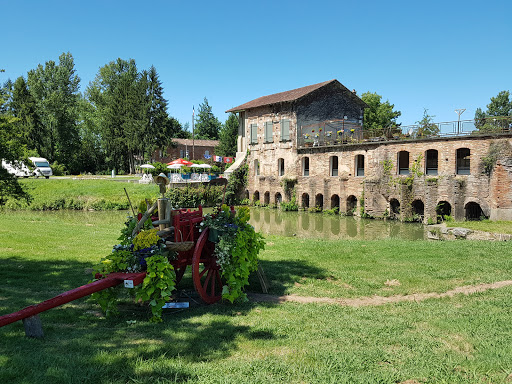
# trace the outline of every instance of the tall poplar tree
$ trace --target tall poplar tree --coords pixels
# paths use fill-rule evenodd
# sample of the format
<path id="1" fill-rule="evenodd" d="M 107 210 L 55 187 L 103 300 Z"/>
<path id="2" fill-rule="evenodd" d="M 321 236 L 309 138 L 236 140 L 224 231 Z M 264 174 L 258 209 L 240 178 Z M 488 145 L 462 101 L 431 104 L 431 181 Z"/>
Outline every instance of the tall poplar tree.
<path id="1" fill-rule="evenodd" d="M 64 164 L 71 170 L 79 170 L 79 164 L 76 155 L 80 144 L 77 124 L 78 116 L 79 85 L 80 79 L 75 72 L 73 56 L 69 53 L 64 53 L 59 56 L 59 64 L 51 60 L 33 70 L 28 73 L 28 88 L 36 102 L 37 112 L 41 120 L 43 135 L 47 139 L 39 154 L 47 158 L 52 162 L 56 160 L 60 163 Z"/>

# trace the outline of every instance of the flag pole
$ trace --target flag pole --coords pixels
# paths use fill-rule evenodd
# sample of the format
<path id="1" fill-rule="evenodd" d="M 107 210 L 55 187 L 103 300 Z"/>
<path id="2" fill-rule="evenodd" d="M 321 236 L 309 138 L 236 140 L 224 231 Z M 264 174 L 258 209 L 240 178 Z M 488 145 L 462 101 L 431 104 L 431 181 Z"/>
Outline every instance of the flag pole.
<path id="1" fill-rule="evenodd" d="M 193 139 L 192 137 L 193 142 L 192 159 L 196 158 L 195 157 L 195 141 L 194 124 L 194 120 L 195 110 L 193 105 L 192 123 L 192 133 Z"/>

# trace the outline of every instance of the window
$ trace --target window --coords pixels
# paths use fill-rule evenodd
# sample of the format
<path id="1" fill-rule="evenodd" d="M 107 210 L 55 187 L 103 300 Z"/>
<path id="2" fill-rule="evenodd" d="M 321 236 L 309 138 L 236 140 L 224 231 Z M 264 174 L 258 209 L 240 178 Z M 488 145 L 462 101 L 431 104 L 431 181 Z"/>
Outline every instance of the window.
<path id="1" fill-rule="evenodd" d="M 302 175 L 305 176 L 309 176 L 309 170 L 310 166 L 309 161 L 309 157 L 304 157 L 302 160 Z"/>
<path id="2" fill-rule="evenodd" d="M 250 127 L 250 143 L 252 144 L 256 144 L 258 143 L 257 132 L 257 124 L 251 124 Z"/>
<path id="3" fill-rule="evenodd" d="M 407 151 L 400 151 L 398 154 L 398 174 L 401 175 L 408 175 L 409 173 L 409 152 Z"/>
<path id="4" fill-rule="evenodd" d="M 280 158 L 278 160 L 278 175 L 280 176 L 284 176 L 285 172 L 285 168 L 284 159 Z"/>
<path id="5" fill-rule="evenodd" d="M 265 123 L 265 143 L 269 143 L 273 142 L 272 132 L 273 130 L 273 124 L 271 121 Z"/>
<path id="6" fill-rule="evenodd" d="M 426 151 L 426 155 L 425 156 L 426 160 L 425 165 L 425 171 L 426 175 L 438 175 L 438 151 L 433 149 L 431 149 Z"/>
<path id="7" fill-rule="evenodd" d="M 330 176 L 338 176 L 338 157 L 336 156 L 331 156 L 330 159 Z"/>
<path id="8" fill-rule="evenodd" d="M 254 161 L 254 170 L 255 176 L 259 176 L 260 174 L 260 166 L 259 161 L 260 160 L 256 159 Z"/>
<path id="9" fill-rule="evenodd" d="M 281 120 L 281 141 L 286 141 L 290 140 L 290 131 L 289 133 L 290 127 L 290 120 Z"/>
<path id="10" fill-rule="evenodd" d="M 184 158 L 185 156 L 185 152 L 182 148 L 180 151 L 180 158 Z"/>
<path id="11" fill-rule="evenodd" d="M 456 154 L 456 173 L 459 175 L 469 175 L 470 173 L 470 149 L 466 148 L 458 148 Z"/>
<path id="12" fill-rule="evenodd" d="M 355 174 L 357 176 L 364 176 L 365 169 L 364 164 L 364 155 L 357 155 L 355 159 L 355 165 L 356 169 Z"/>

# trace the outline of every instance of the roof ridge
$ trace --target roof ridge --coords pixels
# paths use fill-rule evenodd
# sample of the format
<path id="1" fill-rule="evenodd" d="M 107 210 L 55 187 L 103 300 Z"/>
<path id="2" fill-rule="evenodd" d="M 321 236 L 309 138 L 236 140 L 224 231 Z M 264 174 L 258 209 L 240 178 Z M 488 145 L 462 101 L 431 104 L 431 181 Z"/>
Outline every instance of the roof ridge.
<path id="1" fill-rule="evenodd" d="M 310 93 L 324 86 L 333 82 L 337 82 L 336 78 L 330 80 L 289 90 L 259 97 L 248 102 L 228 110 L 225 112 L 233 112 L 242 110 L 252 108 L 284 102 L 292 101 L 297 100 Z"/>

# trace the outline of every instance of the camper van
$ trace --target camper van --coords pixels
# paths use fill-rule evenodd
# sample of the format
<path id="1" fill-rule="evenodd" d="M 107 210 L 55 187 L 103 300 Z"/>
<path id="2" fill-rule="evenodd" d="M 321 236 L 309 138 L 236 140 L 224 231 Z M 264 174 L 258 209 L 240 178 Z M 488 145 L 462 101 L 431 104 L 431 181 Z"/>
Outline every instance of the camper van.
<path id="1" fill-rule="evenodd" d="M 48 160 L 44 158 L 33 157 L 29 157 L 29 159 L 34 167 L 35 167 L 34 174 L 35 177 L 43 176 L 48 179 L 53 174 L 49 164 Z"/>
<path id="2" fill-rule="evenodd" d="M 9 173 L 14 175 L 17 177 L 21 177 L 28 178 L 28 177 L 33 175 L 33 173 L 27 166 L 27 165 L 22 162 L 15 162 L 13 163 L 3 160 L 2 159 L 1 164 L 2 168 L 6 169 Z"/>

